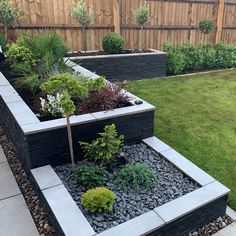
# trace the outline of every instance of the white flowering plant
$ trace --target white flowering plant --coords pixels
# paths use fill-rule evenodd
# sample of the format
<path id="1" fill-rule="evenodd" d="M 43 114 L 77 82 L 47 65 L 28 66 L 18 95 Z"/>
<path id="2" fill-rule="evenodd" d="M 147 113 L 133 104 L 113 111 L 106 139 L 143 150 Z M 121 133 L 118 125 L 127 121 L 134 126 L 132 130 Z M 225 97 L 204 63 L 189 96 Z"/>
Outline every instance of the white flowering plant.
<path id="1" fill-rule="evenodd" d="M 60 104 L 62 96 L 62 95 L 58 93 L 54 96 L 55 95 L 47 95 L 47 97 L 46 99 L 42 98 L 40 98 L 41 103 L 42 115 L 45 116 L 61 117 L 64 117 L 64 114 Z"/>

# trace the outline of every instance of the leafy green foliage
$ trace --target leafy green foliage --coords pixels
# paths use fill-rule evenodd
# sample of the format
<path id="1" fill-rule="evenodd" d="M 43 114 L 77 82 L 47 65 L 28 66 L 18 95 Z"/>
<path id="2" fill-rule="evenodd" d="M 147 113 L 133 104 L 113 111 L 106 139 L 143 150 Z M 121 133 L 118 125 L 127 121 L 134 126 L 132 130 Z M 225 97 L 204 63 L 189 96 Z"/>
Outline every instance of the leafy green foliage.
<path id="1" fill-rule="evenodd" d="M 81 202 L 84 207 L 88 210 L 93 213 L 97 212 L 101 212 L 108 211 L 108 212 L 112 211 L 116 196 L 115 195 L 112 191 L 107 188 L 103 187 L 96 187 L 98 188 L 88 190 L 82 195 Z"/>
<path id="2" fill-rule="evenodd" d="M 6 50 L 6 45 L 7 43 L 4 35 L 1 31 L 0 33 L 0 45 L 2 49 L 3 52 L 7 51 Z"/>
<path id="3" fill-rule="evenodd" d="M 189 44 L 184 44 L 177 46 L 170 43 L 165 43 L 164 50 L 167 54 L 168 59 L 167 68 L 167 73 L 170 75 L 199 70 L 214 69 L 220 69 L 236 67 L 236 45 L 226 45 L 222 43 L 219 43 L 215 45 L 209 44 L 202 44 L 195 47 Z"/>
<path id="4" fill-rule="evenodd" d="M 87 8 L 85 2 L 82 0 L 80 0 L 78 4 L 73 5 L 72 9 L 71 10 L 71 14 L 74 19 L 80 23 L 83 27 L 90 25 L 92 21 L 94 16 L 94 12 L 92 8 Z"/>
<path id="5" fill-rule="evenodd" d="M 204 19 L 206 20 L 201 20 L 199 23 L 199 28 L 202 33 L 207 34 L 208 34 L 214 31 L 215 25 L 214 21 L 212 20 Z"/>
<path id="6" fill-rule="evenodd" d="M 123 188 L 126 189 L 131 188 L 136 192 L 140 191 L 141 188 L 150 188 L 151 184 L 155 183 L 156 179 L 153 173 L 147 165 L 138 163 L 139 164 L 127 164 L 119 171 L 115 177 L 116 182 Z"/>
<path id="7" fill-rule="evenodd" d="M 125 47 L 125 43 L 123 37 L 113 32 L 112 32 L 108 34 L 104 37 L 103 42 L 104 43 L 102 43 L 104 51 L 110 54 L 117 54 L 122 53 Z"/>
<path id="8" fill-rule="evenodd" d="M 41 74 L 43 74 L 43 77 L 49 78 L 47 76 L 53 73 L 57 73 L 65 69 L 64 56 L 68 53 L 69 49 L 65 44 L 62 38 L 59 34 L 55 33 L 45 32 L 44 33 L 36 34 L 32 36 L 26 35 L 21 35 L 18 41 L 16 42 L 21 46 L 23 46 L 29 49 L 39 62 L 38 65 L 38 69 Z"/>
<path id="9" fill-rule="evenodd" d="M 6 54 L 6 55 L 12 63 L 13 65 L 13 69 L 17 70 L 18 66 L 17 68 L 18 63 L 20 63 L 24 64 L 27 69 L 29 70 L 37 65 L 37 60 L 34 54 L 29 49 L 24 46 L 20 46 L 19 44 L 13 43 L 12 43 L 9 48 Z"/>
<path id="10" fill-rule="evenodd" d="M 103 166 L 94 166 L 85 165 L 78 167 L 78 168 L 75 172 L 76 177 L 78 184 L 82 185 L 83 186 L 87 189 L 94 188 L 99 186 L 103 186 L 105 182 L 106 178 L 105 176 L 106 170 Z"/>
<path id="11" fill-rule="evenodd" d="M 21 35 L 16 44 L 11 45 L 7 54 L 12 62 L 12 66 L 15 72 L 19 74 L 22 78 L 16 83 L 20 86 L 26 87 L 33 93 L 39 90 L 40 84 L 47 80 L 51 76 L 54 74 L 66 71 L 68 69 L 65 63 L 63 58 L 69 50 L 65 45 L 62 39 L 58 34 L 54 33 L 44 32 L 46 33 L 37 34 L 32 36 L 25 35 Z"/>
<path id="12" fill-rule="evenodd" d="M 73 114 L 75 110 L 75 106 L 73 100 L 72 102 L 72 97 L 78 97 L 83 96 L 87 94 L 89 89 L 99 90 L 101 88 L 105 85 L 104 78 L 100 77 L 95 80 L 90 79 L 86 78 L 86 79 L 82 76 L 81 75 L 82 79 L 78 79 L 74 76 L 67 73 L 63 73 L 65 74 L 58 74 L 52 77 L 47 81 L 43 83 L 40 87 L 43 91 L 45 91 L 50 94 L 54 94 L 57 93 L 61 94 L 60 104 L 64 114 L 72 115 Z"/>
<path id="13" fill-rule="evenodd" d="M 176 47 L 172 44 L 170 43 L 166 43 L 164 46 L 164 50 L 167 54 L 167 74 L 172 75 L 179 74 L 183 72 L 185 67 L 184 56 L 182 52 Z"/>
<path id="14" fill-rule="evenodd" d="M 149 7 L 146 2 L 145 4 L 138 7 L 137 9 L 133 10 L 133 14 L 135 19 L 138 24 L 138 25 L 142 26 L 146 24 L 149 21 L 150 17 L 150 11 Z"/>
<path id="15" fill-rule="evenodd" d="M 18 13 L 18 9 L 12 6 L 9 0 L 1 0 L 0 3 L 0 24 L 3 24 L 4 26 L 5 34 L 5 38 L 6 42 L 7 40 L 8 34 L 7 36 L 8 27 L 12 26 L 14 23 L 17 17 Z"/>
<path id="16" fill-rule="evenodd" d="M 90 143 L 83 142 L 79 142 L 83 149 L 85 154 L 85 157 L 90 159 L 91 160 L 100 162 L 103 164 L 108 162 L 119 152 L 121 147 L 123 143 L 124 136 L 122 135 L 118 136 L 115 124 L 111 124 L 113 125 L 109 125 L 105 126 L 104 131 L 103 133 L 99 133 L 100 137 Z"/>

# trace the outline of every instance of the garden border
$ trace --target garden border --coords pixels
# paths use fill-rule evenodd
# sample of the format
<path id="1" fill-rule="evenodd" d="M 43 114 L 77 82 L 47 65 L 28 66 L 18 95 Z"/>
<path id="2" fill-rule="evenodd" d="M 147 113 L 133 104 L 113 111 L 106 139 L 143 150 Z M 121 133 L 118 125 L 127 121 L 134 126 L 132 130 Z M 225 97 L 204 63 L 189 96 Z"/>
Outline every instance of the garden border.
<path id="1" fill-rule="evenodd" d="M 86 56 L 81 56 L 69 57 L 70 60 L 74 61 L 84 67 L 91 71 L 95 71 L 95 73 L 109 78 L 107 79 L 118 80 L 140 80 L 158 77 L 162 77 L 166 76 L 167 62 L 167 55 L 165 52 L 153 49 L 148 49 L 151 51 L 147 53 L 137 53 L 115 54 L 104 55 Z M 97 52 L 95 51 L 89 51 L 92 52 Z"/>
<path id="2" fill-rule="evenodd" d="M 151 235 L 164 235 L 168 232 L 171 235 L 185 235 L 191 231 L 204 225 L 216 218 L 225 215 L 228 195 L 230 190 L 173 149 L 154 136 L 143 140 L 144 143 L 154 150 L 160 153 L 164 158 L 175 166 L 193 180 L 201 185 L 199 189 L 178 198 L 160 206 L 155 209 L 119 225 L 109 229 L 101 233 L 96 234 L 76 204 L 51 166 L 45 166 L 31 170 L 33 178 L 41 199 L 43 201 L 51 221 L 52 221 L 58 230 L 58 235 L 74 236 L 78 235 L 79 230 L 81 236 L 91 236 L 95 235 L 102 236 L 128 236 Z"/>
<path id="3" fill-rule="evenodd" d="M 66 127 L 66 119 L 64 118 L 48 121 L 41 122 L 26 104 L 0 71 L 0 111 L 0 119 L 3 124 L 7 134 L 18 154 L 25 169 L 28 171 L 33 168 L 50 164 L 61 164 L 70 161 Z M 74 144 L 78 143 L 79 140 L 90 141 L 95 138 L 99 132 L 101 132 L 104 126 L 112 123 L 116 124 L 118 132 L 124 134 L 126 138 L 125 143 L 132 143 L 140 141 L 144 138 L 151 136 L 154 132 L 154 115 L 155 107 L 134 95 L 128 92 L 125 93 L 132 98 L 131 102 L 133 106 L 106 111 L 98 112 L 75 116 L 70 117 Z M 68 60 L 67 61 L 75 72 L 79 72 L 94 79 L 100 76 Z M 83 151 L 75 145 L 75 153 L 79 154 Z M 142 104 L 136 105 L 135 103 L 136 99 L 142 101 Z"/>

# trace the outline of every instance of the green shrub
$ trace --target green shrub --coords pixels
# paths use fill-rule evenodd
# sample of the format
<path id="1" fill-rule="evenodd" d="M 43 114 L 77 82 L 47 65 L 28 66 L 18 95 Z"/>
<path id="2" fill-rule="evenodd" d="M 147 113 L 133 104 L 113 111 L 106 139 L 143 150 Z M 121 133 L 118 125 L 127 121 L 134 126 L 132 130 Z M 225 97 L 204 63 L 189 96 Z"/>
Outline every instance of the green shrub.
<path id="1" fill-rule="evenodd" d="M 201 44 L 196 47 L 188 44 L 184 44 L 177 46 L 169 43 L 165 45 L 164 49 L 167 54 L 168 61 L 167 66 L 167 72 L 169 75 L 178 74 L 185 72 L 200 70 L 213 69 L 218 69 L 231 68 L 236 66 L 236 45 L 229 45 L 221 43 L 215 45 L 209 44 L 211 43 L 205 44 Z"/>
<path id="2" fill-rule="evenodd" d="M 116 196 L 115 195 L 112 191 L 104 187 L 96 187 L 98 188 L 88 190 L 82 195 L 81 202 L 84 207 L 85 208 L 91 212 L 93 213 L 97 212 L 101 212 L 108 211 L 108 212 L 112 211 Z"/>
<path id="3" fill-rule="evenodd" d="M 3 52 L 7 51 L 6 50 L 6 45 L 7 43 L 4 35 L 1 31 L 0 33 L 0 45 L 2 49 Z"/>
<path id="4" fill-rule="evenodd" d="M 216 53 L 215 62 L 215 67 L 218 68 L 228 68 L 235 67 L 236 65 L 236 46 L 234 45 L 226 45 L 222 43 L 219 43 L 214 46 L 214 48 Z"/>
<path id="5" fill-rule="evenodd" d="M 106 178 L 105 176 L 106 170 L 104 167 L 100 166 L 92 166 L 85 165 L 78 167 L 78 168 L 75 172 L 77 183 L 83 186 L 87 189 L 94 188 L 99 186 L 103 186 L 105 182 Z"/>
<path id="6" fill-rule="evenodd" d="M 104 51 L 110 54 L 117 54 L 122 53 L 125 47 L 125 43 L 123 37 L 113 32 L 106 35 L 103 40 L 103 47 Z"/>
<path id="7" fill-rule="evenodd" d="M 12 44 L 11 44 L 7 52 L 6 51 L 6 56 L 8 57 L 11 62 L 13 66 L 13 69 L 17 70 L 18 67 L 16 66 L 22 63 L 26 66 L 25 67 L 31 70 L 31 68 L 37 65 L 37 61 L 33 53 L 29 49 L 24 46 L 21 46 L 15 43 L 14 43 Z"/>
<path id="8" fill-rule="evenodd" d="M 185 68 L 185 58 L 183 54 L 178 48 L 178 47 L 170 43 L 166 43 L 164 46 L 164 50 L 167 54 L 167 74 L 170 75 L 174 75 L 179 74 L 183 72 Z"/>
<path id="9" fill-rule="evenodd" d="M 209 44 L 202 44 L 198 46 L 198 50 L 202 55 L 202 66 L 201 64 L 202 69 L 214 69 L 215 67 L 215 61 L 216 53 L 214 48 L 212 44 L 208 43 Z"/>
<path id="10" fill-rule="evenodd" d="M 183 44 L 179 46 L 179 49 L 183 56 L 184 60 L 184 71 L 191 71 L 198 70 L 202 68 L 203 58 L 203 56 L 198 48 L 196 48 L 189 44 Z"/>
<path id="11" fill-rule="evenodd" d="M 199 27 L 200 31 L 204 33 L 204 34 L 208 34 L 214 31 L 215 25 L 214 21 L 213 20 L 209 20 L 205 19 L 206 20 L 201 20 L 199 23 Z"/>
<path id="12" fill-rule="evenodd" d="M 137 192 L 142 188 L 150 188 L 151 184 L 156 182 L 154 181 L 156 181 L 154 174 L 146 164 L 141 164 L 137 163 L 139 164 L 127 164 L 119 171 L 115 177 L 115 181 L 123 188 L 126 189 L 130 188 Z"/>
<path id="13" fill-rule="evenodd" d="M 122 135 L 118 136 L 115 124 L 111 124 L 113 125 L 109 125 L 105 126 L 104 131 L 103 133 L 99 133 L 100 137 L 92 142 L 91 144 L 84 142 L 79 142 L 85 154 L 85 157 L 91 159 L 89 160 L 97 161 L 103 164 L 106 163 L 111 160 L 114 155 L 118 154 L 123 143 L 124 136 Z"/>

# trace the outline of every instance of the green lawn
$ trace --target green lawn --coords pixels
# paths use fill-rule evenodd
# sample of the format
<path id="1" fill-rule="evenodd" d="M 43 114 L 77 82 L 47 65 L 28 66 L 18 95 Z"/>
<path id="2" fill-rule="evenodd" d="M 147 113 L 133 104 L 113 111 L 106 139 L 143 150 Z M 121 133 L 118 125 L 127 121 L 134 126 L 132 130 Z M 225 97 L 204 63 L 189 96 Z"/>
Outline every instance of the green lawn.
<path id="1" fill-rule="evenodd" d="M 229 204 L 236 209 L 236 70 L 214 73 L 174 78 L 155 79 L 131 82 L 128 85 L 128 90 L 152 104 L 156 106 L 155 119 L 155 135 L 178 151 L 218 180 L 230 188 L 232 192 L 230 196 L 230 200 Z"/>

